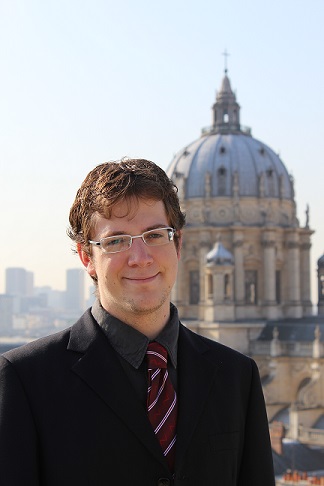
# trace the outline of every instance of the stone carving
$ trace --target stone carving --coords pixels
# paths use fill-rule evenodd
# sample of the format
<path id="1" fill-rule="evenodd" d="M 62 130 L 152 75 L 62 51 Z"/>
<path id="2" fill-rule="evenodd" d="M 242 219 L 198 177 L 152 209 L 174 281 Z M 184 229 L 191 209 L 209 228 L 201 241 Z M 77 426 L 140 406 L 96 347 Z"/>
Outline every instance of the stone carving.
<path id="1" fill-rule="evenodd" d="M 317 387 L 318 381 L 318 379 L 314 378 L 316 379 L 311 379 L 307 384 L 300 389 L 298 395 L 297 400 L 300 407 L 305 408 L 315 407 L 319 405 L 320 405 L 321 400 L 319 399 L 319 395 Z"/>
<path id="2" fill-rule="evenodd" d="M 233 196 L 234 198 L 238 198 L 239 194 L 239 176 L 237 171 L 234 171 L 233 176 L 233 183 L 232 188 Z"/>
<path id="3" fill-rule="evenodd" d="M 307 204 L 305 213 L 306 215 L 306 219 L 305 228 L 309 228 L 309 205 Z"/>

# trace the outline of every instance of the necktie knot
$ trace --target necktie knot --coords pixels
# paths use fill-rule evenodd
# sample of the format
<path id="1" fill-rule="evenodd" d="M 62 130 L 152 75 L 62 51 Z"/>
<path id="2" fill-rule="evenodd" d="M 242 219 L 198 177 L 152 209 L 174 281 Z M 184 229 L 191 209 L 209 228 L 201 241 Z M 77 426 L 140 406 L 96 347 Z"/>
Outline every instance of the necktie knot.
<path id="1" fill-rule="evenodd" d="M 167 352 L 165 348 L 160 344 L 154 341 L 149 344 L 146 352 L 148 369 L 159 369 L 157 368 L 163 369 L 167 368 Z"/>

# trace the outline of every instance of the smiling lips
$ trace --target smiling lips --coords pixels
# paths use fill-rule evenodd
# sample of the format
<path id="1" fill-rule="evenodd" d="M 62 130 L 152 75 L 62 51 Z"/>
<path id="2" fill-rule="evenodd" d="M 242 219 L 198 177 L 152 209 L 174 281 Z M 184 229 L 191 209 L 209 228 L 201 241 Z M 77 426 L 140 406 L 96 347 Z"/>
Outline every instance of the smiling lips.
<path id="1" fill-rule="evenodd" d="M 123 277 L 127 280 L 133 282 L 144 283 L 148 283 L 152 281 L 157 277 L 159 273 L 156 273 L 155 275 L 147 277 L 146 276 L 138 277 Z"/>

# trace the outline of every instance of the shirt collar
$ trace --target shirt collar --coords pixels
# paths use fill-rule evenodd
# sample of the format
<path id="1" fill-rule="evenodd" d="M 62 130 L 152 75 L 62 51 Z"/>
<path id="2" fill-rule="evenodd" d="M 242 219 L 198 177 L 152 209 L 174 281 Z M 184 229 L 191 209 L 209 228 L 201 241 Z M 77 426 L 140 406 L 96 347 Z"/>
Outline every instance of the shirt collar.
<path id="1" fill-rule="evenodd" d="M 115 351 L 137 369 L 139 368 L 146 354 L 147 347 L 150 341 L 146 336 L 129 325 L 126 324 L 110 314 L 103 308 L 97 299 L 91 309 L 92 315 L 101 327 Z M 179 321 L 177 309 L 172 303 L 170 309 L 170 317 L 167 323 L 155 340 L 166 348 L 172 364 L 176 369 L 177 365 L 177 349 L 179 329 Z"/>

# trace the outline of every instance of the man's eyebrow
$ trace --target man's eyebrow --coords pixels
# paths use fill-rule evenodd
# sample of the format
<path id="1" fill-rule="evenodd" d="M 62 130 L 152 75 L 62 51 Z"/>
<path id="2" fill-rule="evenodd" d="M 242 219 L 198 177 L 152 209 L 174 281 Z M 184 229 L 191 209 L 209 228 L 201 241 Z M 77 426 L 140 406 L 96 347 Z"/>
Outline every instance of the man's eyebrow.
<path id="1" fill-rule="evenodd" d="M 165 223 L 162 223 L 158 224 L 148 227 L 147 228 L 147 229 L 143 232 L 148 231 L 160 228 L 165 228 L 169 227 L 169 225 Z"/>
<path id="2" fill-rule="evenodd" d="M 112 232 L 107 231 L 103 231 L 100 236 L 100 238 L 102 238 L 114 236 L 129 235 L 129 232 L 127 232 L 123 230 L 119 230 L 117 231 L 110 231 Z M 148 231 L 160 228 L 165 228 L 169 227 L 167 223 L 159 223 L 147 227 L 139 234 L 146 233 L 144 232 Z"/>

